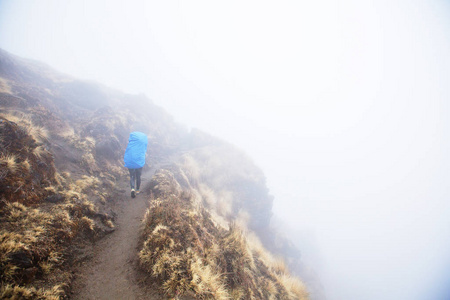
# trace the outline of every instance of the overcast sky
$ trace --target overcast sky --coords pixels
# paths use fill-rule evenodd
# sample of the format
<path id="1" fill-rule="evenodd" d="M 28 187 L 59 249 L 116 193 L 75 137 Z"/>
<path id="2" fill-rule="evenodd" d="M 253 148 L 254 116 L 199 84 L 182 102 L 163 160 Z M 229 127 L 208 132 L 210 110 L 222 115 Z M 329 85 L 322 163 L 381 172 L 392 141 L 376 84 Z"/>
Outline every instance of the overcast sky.
<path id="1" fill-rule="evenodd" d="M 83 79 L 94 80 L 133 94 L 143 93 L 168 110 L 178 122 L 204 130 L 229 141 L 246 151 L 265 172 L 271 192 L 275 197 L 274 212 L 296 228 L 314 237 L 321 262 L 319 270 L 329 299 L 443 299 L 446 286 L 450 286 L 450 234 L 449 114 L 450 78 L 450 4 L 445 1 L 210 1 L 94 1 L 0 0 L 0 47 L 14 54 L 43 61 L 59 70 Z"/>

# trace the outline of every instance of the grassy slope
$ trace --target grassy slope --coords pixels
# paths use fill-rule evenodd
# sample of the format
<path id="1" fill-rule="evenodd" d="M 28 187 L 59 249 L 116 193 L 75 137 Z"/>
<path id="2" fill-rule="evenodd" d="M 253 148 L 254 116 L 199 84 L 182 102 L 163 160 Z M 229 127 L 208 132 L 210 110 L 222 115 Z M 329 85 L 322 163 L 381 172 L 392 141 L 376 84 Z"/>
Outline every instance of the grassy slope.
<path id="1" fill-rule="evenodd" d="M 95 84 L 78 81 L 60 74 L 38 63 L 22 60 L 0 50 L 0 298 L 51 299 L 60 297 L 66 293 L 71 275 L 68 271 L 68 265 L 75 259 L 76 247 L 78 243 L 99 238 L 114 227 L 114 213 L 110 208 L 116 192 L 116 181 L 125 179 L 127 174 L 122 166 L 122 156 L 130 130 L 141 130 L 149 134 L 150 162 L 158 160 L 162 156 L 178 148 L 177 144 L 184 132 L 178 128 L 167 114 L 144 97 L 127 95 L 107 89 Z"/>
<path id="2" fill-rule="evenodd" d="M 130 130 L 141 130 L 149 135 L 149 163 L 157 162 L 163 157 L 179 151 L 185 153 L 169 173 L 163 171 L 148 188 L 154 200 L 145 221 L 146 226 L 141 256 L 143 268 L 150 272 L 153 282 L 160 283 L 161 291 L 174 296 L 181 293 L 201 298 L 212 298 L 297 299 L 306 294 L 303 285 L 296 279 L 290 277 L 283 262 L 266 251 L 253 232 L 260 233 L 269 230 L 272 198 L 268 193 L 262 172 L 244 155 L 229 145 L 196 131 L 188 134 L 174 123 L 170 116 L 143 96 L 130 96 L 92 83 L 80 81 L 60 74 L 41 64 L 20 59 L 0 50 L 0 186 L 0 298 L 19 297 L 27 298 L 58 299 L 66 293 L 70 276 L 68 266 L 73 260 L 74 246 L 83 241 L 97 239 L 114 227 L 114 212 L 110 209 L 115 193 L 116 182 L 127 178 L 121 160 Z M 175 189 L 174 195 L 157 194 L 158 180 L 171 182 L 167 189 Z"/>
<path id="3" fill-rule="evenodd" d="M 152 200 L 144 221 L 145 227 L 143 235 L 144 239 L 140 253 L 141 264 L 150 275 L 161 291 L 171 297 L 189 296 L 200 299 L 308 299 L 308 294 L 304 285 L 299 279 L 291 276 L 283 260 L 272 256 L 263 246 L 255 235 L 251 235 L 242 224 L 232 221 L 229 226 L 223 227 L 204 205 L 205 195 L 197 189 L 197 185 L 189 180 L 189 176 L 179 167 L 175 167 L 170 170 L 162 170 L 156 174 L 146 189 Z"/>

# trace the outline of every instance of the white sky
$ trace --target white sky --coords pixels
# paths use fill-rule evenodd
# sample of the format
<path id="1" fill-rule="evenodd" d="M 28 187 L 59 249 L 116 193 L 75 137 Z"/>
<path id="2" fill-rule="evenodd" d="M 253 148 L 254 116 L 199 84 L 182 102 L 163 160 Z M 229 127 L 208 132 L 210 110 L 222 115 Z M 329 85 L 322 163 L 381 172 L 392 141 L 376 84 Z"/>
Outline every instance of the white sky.
<path id="1" fill-rule="evenodd" d="M 144 93 L 169 111 L 181 123 L 202 129 L 236 144 L 247 152 L 266 173 L 269 187 L 275 196 L 274 212 L 295 227 L 314 235 L 322 258 L 320 271 L 329 299 L 440 299 L 431 293 L 443 287 L 450 265 L 449 137 L 450 5 L 443 1 L 137 1 L 13 0 L 0 2 L 0 47 L 17 55 L 43 61 L 62 71 L 83 79 L 92 79 L 131 93 Z"/>

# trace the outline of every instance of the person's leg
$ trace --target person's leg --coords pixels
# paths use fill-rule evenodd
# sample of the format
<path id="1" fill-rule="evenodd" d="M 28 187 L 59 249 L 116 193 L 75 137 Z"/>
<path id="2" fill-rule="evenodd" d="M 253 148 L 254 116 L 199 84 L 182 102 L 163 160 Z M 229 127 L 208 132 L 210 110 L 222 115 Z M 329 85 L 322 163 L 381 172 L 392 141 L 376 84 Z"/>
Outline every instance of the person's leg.
<path id="1" fill-rule="evenodd" d="M 134 169 L 128 169 L 130 174 L 130 186 L 132 190 L 135 188 L 136 176 L 136 170 Z"/>
<path id="2" fill-rule="evenodd" d="M 141 182 L 141 178 L 142 168 L 138 168 L 140 169 L 136 169 L 136 188 L 138 193 L 139 193 Z"/>
<path id="3" fill-rule="evenodd" d="M 131 194 L 131 197 L 134 198 L 135 196 L 135 188 L 136 174 L 136 170 L 134 169 L 129 169 L 130 177 Z"/>

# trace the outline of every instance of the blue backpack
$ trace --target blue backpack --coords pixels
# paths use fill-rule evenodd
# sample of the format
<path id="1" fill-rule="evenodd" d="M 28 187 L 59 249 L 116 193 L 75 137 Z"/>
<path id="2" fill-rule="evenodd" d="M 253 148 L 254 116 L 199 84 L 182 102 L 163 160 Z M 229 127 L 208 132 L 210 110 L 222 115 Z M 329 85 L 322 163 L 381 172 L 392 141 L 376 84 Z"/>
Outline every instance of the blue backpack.
<path id="1" fill-rule="evenodd" d="M 131 169 L 135 169 L 142 168 L 145 164 L 145 157 L 147 149 L 148 139 L 144 133 L 140 132 L 131 132 L 130 135 L 127 147 L 124 155 L 124 159 L 125 167 Z"/>

